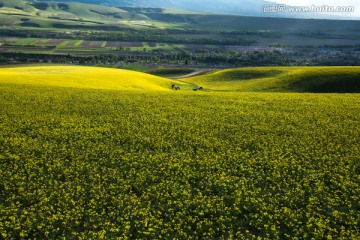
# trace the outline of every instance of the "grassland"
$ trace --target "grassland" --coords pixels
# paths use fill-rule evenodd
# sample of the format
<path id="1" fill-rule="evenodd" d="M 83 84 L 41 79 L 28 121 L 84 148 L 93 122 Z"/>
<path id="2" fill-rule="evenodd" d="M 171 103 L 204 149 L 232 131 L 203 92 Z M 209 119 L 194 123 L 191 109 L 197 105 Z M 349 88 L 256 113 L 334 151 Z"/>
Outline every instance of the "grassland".
<path id="1" fill-rule="evenodd" d="M 112 31 L 137 30 L 141 32 L 150 31 L 164 31 L 173 30 L 186 32 L 190 36 L 196 35 L 195 39 L 237 40 L 242 39 L 252 44 L 257 43 L 261 45 L 275 45 L 279 44 L 292 46 L 323 45 L 357 45 L 360 38 L 359 33 L 359 21 L 318 20 L 309 19 L 268 18 L 225 15 L 177 10 L 160 9 L 146 8 L 120 8 L 70 2 L 65 3 L 53 2 L 30 2 L 21 0 L 11 1 L 0 0 L 0 26 L 5 26 L 13 29 L 44 30 L 55 32 L 70 32 L 75 30 L 86 31 L 100 31 L 107 30 Z M 172 37 L 178 33 L 170 34 Z"/>
<path id="2" fill-rule="evenodd" d="M 211 72 L 203 75 L 185 79 L 182 80 L 201 86 L 206 90 L 211 91 L 220 91 L 269 92 L 325 92 L 329 93 L 334 92 L 360 93 L 360 67 L 257 67 L 253 68 L 229 69 Z"/>
<path id="3" fill-rule="evenodd" d="M 0 68 L 0 236 L 5 239 L 20 238 L 157 238 L 229 238 L 246 239 L 259 237 L 267 239 L 304 238 L 335 238 L 356 239 L 360 237 L 358 224 L 360 192 L 359 182 L 360 94 L 253 93 L 167 91 L 169 80 L 135 72 L 102 68 L 37 66 L 33 67 Z M 258 71 L 256 78 L 279 75 L 278 69 L 272 72 Z"/>

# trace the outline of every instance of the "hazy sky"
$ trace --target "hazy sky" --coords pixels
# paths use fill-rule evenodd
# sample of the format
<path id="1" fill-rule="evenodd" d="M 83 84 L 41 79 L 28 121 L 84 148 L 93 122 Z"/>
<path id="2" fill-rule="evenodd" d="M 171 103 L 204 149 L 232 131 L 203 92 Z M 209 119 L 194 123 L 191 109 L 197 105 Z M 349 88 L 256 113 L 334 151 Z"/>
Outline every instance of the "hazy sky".
<path id="1" fill-rule="evenodd" d="M 338 14 L 344 16 L 349 15 L 353 17 L 359 17 L 360 19 L 360 1 L 358 0 L 303 0 L 299 1 L 289 0 L 270 0 L 268 1 L 281 3 L 293 6 L 302 6 L 300 5 L 309 6 L 314 5 L 319 6 L 323 5 L 334 6 L 354 6 L 355 8 L 355 12 L 353 13 L 348 13 Z"/>

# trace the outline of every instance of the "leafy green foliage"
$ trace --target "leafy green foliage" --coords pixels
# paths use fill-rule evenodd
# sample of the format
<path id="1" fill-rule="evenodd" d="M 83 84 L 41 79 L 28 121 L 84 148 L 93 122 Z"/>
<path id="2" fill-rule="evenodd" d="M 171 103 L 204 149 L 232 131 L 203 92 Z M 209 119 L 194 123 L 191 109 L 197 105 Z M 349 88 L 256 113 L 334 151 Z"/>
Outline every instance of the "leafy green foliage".
<path id="1" fill-rule="evenodd" d="M 360 99 L 358 94 L 215 93 L 123 91 L 32 86 L 1 83 L 0 91 L 0 238 L 11 239 L 107 238 L 198 238 L 252 238 L 259 237 L 271 239 L 300 238 L 338 238 L 359 239 L 359 179 Z"/>

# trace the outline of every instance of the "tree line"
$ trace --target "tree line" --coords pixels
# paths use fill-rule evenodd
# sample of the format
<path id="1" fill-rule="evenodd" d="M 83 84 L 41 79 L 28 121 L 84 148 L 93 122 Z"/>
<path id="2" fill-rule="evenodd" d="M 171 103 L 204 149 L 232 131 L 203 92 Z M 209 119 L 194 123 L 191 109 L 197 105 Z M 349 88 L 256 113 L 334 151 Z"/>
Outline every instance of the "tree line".
<path id="1" fill-rule="evenodd" d="M 318 65 L 316 66 L 333 65 L 345 66 L 350 65 L 360 65 L 360 61 L 357 57 L 345 56 L 333 58 L 327 58 L 323 59 L 315 57 L 309 61 L 309 58 L 299 59 L 278 51 L 252 52 L 245 53 L 236 51 L 228 50 L 210 52 L 203 50 L 196 51 L 168 52 L 150 52 L 146 53 L 142 52 L 123 51 L 116 54 L 103 54 L 91 56 L 84 56 L 68 54 L 66 55 L 57 54 L 52 55 L 46 54 L 14 53 L 0 53 L 0 64 L 23 63 L 36 63 L 40 62 L 74 64 L 86 65 L 107 64 L 111 65 L 120 63 L 127 64 L 159 64 L 200 65 L 218 67 L 232 67 L 255 66 L 287 66 Z"/>
<path id="2" fill-rule="evenodd" d="M 156 42 L 180 44 L 198 44 L 221 45 L 253 45 L 257 41 L 246 39 L 242 37 L 231 39 L 216 39 L 207 37 L 201 34 L 196 34 L 196 37 L 186 38 L 178 36 L 170 35 L 165 31 L 145 30 L 138 31 L 129 29 L 125 29 L 121 31 L 109 31 L 105 32 L 97 31 L 68 33 L 70 32 L 58 32 L 36 31 L 5 29 L 0 29 L 0 36 L 10 37 L 33 38 L 43 38 L 66 39 L 98 40 L 107 41 L 117 41 L 140 42 Z M 182 32 L 187 34 L 187 31 Z M 192 34 L 192 31 L 188 32 Z"/>

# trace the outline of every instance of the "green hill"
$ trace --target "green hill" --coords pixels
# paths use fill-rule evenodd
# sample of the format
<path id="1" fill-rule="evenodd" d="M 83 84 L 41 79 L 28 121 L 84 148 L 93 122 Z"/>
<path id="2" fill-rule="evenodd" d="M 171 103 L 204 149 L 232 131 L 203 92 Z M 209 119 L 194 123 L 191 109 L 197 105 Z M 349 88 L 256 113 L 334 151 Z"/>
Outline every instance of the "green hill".
<path id="1" fill-rule="evenodd" d="M 254 91 L 277 92 L 308 92 L 331 93 L 360 93 L 360 67 L 258 67 L 256 68 L 251 68 L 231 69 L 216 71 L 200 76 L 184 79 L 184 81 L 193 83 L 204 88 L 205 90 L 214 91 Z"/>
<path id="2" fill-rule="evenodd" d="M 251 34 L 272 37 L 278 37 L 282 34 L 286 34 L 321 39 L 327 38 L 330 39 L 338 38 L 345 39 L 358 39 L 359 21 L 328 20 L 308 19 L 302 19 L 251 17 L 189 11 L 157 8 L 129 7 L 112 7 L 72 2 L 42 2 L 19 0 L 0 0 L 0 25 L 10 26 L 55 28 L 76 28 L 93 27 L 96 29 L 104 29 L 105 26 L 110 26 L 114 28 L 121 26 L 133 27 L 168 28 L 173 28 L 192 29 L 221 32 L 224 31 L 256 31 Z M 334 29 L 336 29 L 336 34 L 334 35 Z"/>
<path id="3" fill-rule="evenodd" d="M 172 26 L 173 23 L 189 25 L 195 23 L 195 17 L 203 15 L 204 13 L 181 10 L 155 8 L 127 7 L 112 7 L 74 2 L 36 2 L 21 0 L 10 1 L 4 0 L 0 0 L 0 15 L 1 17 L 0 24 L 12 26 L 50 28 L 70 28 L 99 27 L 110 26 L 115 29 L 120 26 L 135 27 L 143 27 Z"/>
<path id="4" fill-rule="evenodd" d="M 165 77 L 172 77 L 187 74 L 192 69 L 164 69 L 149 71 L 152 75 L 133 71 L 94 67 L 66 66 L 25 66 L 23 67 L 10 67 L 0 68 L 0 82 L 3 83 L 66 87 L 77 88 L 103 89 L 116 90 L 153 90 L 157 91 L 170 90 L 173 83 L 176 83 L 183 90 L 190 90 L 194 88 L 193 86 L 203 87 L 204 91 L 237 92 L 304 92 L 327 93 L 360 93 L 360 67 L 267 67 L 232 69 L 211 72 L 203 75 L 179 80 L 170 80 L 165 78 L 154 76 L 155 74 Z"/>
<path id="5" fill-rule="evenodd" d="M 133 13 L 114 7 L 107 7 L 96 5 L 68 2 L 70 3 L 50 2 L 27 2 L 22 0 L 10 1 L 0 0 L 0 16 L 4 16 L 0 22 L 1 23 L 5 21 L 5 19 L 12 18 L 12 24 L 6 24 L 8 25 L 26 27 L 43 27 L 41 28 L 58 27 L 68 28 L 95 27 L 105 25 L 112 25 L 119 22 L 120 19 L 135 20 L 149 20 L 149 18 L 143 15 Z"/>

